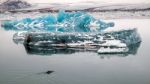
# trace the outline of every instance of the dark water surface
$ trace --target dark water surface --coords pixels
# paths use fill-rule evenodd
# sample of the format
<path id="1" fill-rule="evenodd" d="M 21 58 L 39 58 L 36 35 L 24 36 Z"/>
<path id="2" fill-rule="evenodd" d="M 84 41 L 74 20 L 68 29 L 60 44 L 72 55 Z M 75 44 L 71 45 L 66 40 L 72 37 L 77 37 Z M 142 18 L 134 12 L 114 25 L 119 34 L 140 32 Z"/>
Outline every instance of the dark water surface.
<path id="1" fill-rule="evenodd" d="M 1 28 L 0 31 L 0 84 L 150 84 L 150 44 L 149 46 L 150 40 L 150 35 L 149 30 L 150 26 L 150 19 L 116 19 L 118 20 L 114 20 L 116 24 L 115 29 L 122 28 L 128 28 L 132 27 L 137 28 L 141 36 L 142 40 L 142 42 L 140 46 L 136 55 L 130 55 L 132 54 L 126 56 L 124 55 L 100 55 L 96 53 L 92 52 L 78 52 L 70 54 L 64 54 L 66 53 L 58 54 L 41 55 L 33 54 L 27 54 L 27 53 L 23 45 L 19 44 L 19 45 L 15 44 L 12 39 L 13 35 L 16 32 L 12 31 L 6 31 Z M 50 74 L 43 73 L 49 70 L 53 70 L 54 72 Z"/>

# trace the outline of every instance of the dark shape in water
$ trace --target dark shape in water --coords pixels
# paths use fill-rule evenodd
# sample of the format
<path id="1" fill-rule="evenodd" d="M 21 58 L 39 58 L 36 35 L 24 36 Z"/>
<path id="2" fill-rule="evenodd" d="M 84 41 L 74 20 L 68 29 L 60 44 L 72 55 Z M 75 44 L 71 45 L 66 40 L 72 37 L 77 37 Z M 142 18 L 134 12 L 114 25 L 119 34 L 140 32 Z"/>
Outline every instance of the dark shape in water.
<path id="1" fill-rule="evenodd" d="M 54 72 L 55 71 L 47 70 L 49 71 L 45 72 L 46 74 L 50 74 Z"/>
<path id="2" fill-rule="evenodd" d="M 49 70 L 42 72 L 36 74 L 40 75 L 42 75 L 45 74 L 43 75 L 48 74 L 49 75 L 55 72 L 56 71 L 50 70 Z"/>

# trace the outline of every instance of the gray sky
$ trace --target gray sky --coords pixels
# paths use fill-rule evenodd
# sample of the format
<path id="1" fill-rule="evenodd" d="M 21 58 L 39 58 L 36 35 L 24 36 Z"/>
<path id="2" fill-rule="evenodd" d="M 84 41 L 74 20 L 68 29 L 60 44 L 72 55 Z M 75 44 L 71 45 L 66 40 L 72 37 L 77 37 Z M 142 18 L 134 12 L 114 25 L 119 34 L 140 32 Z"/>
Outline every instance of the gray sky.
<path id="1" fill-rule="evenodd" d="M 53 2 L 62 3 L 72 3 L 77 2 L 90 1 L 102 2 L 115 3 L 150 3 L 150 0 L 25 0 L 31 3 L 55 3 Z"/>
<path id="2" fill-rule="evenodd" d="M 97 2 L 101 3 L 99 2 L 113 3 L 150 3 L 150 0 L 23 0 L 28 2 L 31 3 L 71 3 L 80 2 L 91 1 Z M 4 0 L 0 0 L 0 2 L 6 1 Z"/>

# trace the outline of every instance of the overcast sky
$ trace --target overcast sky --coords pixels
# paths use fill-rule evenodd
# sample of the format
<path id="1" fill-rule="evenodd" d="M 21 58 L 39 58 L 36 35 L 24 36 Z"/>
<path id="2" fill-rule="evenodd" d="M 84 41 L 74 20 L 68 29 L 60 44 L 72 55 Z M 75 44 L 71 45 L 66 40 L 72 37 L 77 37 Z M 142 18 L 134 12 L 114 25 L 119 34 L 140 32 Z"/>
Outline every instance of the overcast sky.
<path id="1" fill-rule="evenodd" d="M 113 3 L 150 3 L 150 0 L 24 0 L 29 2 L 32 3 L 55 3 L 53 2 L 62 3 L 70 3 L 73 2 L 71 3 L 77 2 L 90 1 L 104 2 Z"/>
<path id="2" fill-rule="evenodd" d="M 150 0 L 23 0 L 26 1 L 30 3 L 71 3 L 80 2 L 91 1 L 98 2 L 101 3 L 99 2 L 112 3 L 133 3 L 131 4 L 136 3 L 150 3 Z M 0 3 L 4 1 L 7 1 L 5 0 L 0 0 Z"/>

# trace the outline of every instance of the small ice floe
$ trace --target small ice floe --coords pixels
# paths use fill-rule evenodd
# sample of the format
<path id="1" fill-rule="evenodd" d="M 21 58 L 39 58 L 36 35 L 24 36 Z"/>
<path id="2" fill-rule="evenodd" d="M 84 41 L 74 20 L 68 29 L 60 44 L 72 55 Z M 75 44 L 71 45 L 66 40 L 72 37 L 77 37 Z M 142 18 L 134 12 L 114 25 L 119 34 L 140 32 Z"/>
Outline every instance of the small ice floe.
<path id="1" fill-rule="evenodd" d="M 104 37 L 103 36 L 103 41 L 106 41 L 103 43 L 98 45 L 100 46 L 100 47 L 97 52 L 100 54 L 109 54 L 112 53 L 110 54 L 115 53 L 127 53 L 129 49 L 128 49 L 127 45 L 120 40 L 116 39 L 113 37 L 109 35 L 108 35 Z"/>
<path id="2" fill-rule="evenodd" d="M 97 52 L 102 54 L 109 54 L 109 53 L 127 53 L 129 49 L 128 49 L 127 45 L 125 43 L 121 43 L 120 40 L 116 40 L 116 41 L 109 42 L 107 43 L 107 40 L 106 43 L 103 44 L 99 46 L 101 46 Z M 116 43 L 113 43 L 113 42 L 116 42 Z M 118 42 L 118 43 L 117 42 Z M 119 43 L 120 42 L 120 43 Z"/>
<path id="3" fill-rule="evenodd" d="M 13 40 L 16 44 L 23 43 L 24 43 L 25 37 L 26 39 L 26 33 L 28 32 L 25 31 L 20 32 L 16 33 L 12 36 L 16 38 L 13 38 Z"/>
<path id="4" fill-rule="evenodd" d="M 128 52 L 128 48 L 126 47 L 114 47 L 106 46 L 108 47 L 103 47 L 98 50 L 97 52 L 100 54 L 112 54 L 123 53 L 127 53 Z"/>

